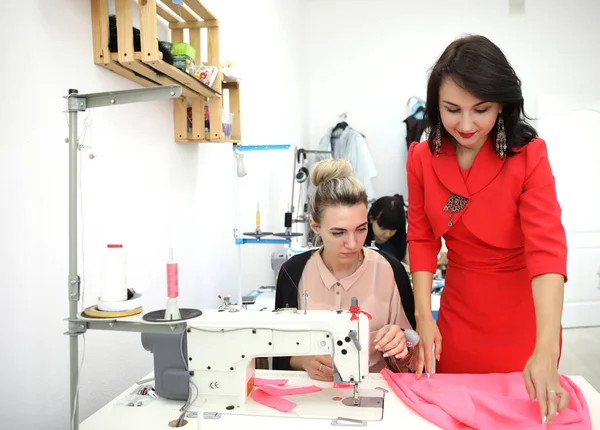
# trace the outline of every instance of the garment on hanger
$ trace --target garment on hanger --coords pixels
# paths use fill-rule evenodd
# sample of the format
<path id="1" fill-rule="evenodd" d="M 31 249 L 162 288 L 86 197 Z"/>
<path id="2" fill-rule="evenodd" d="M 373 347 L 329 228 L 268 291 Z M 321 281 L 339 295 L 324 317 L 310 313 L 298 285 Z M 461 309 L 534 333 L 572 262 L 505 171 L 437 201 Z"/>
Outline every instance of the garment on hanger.
<path id="1" fill-rule="evenodd" d="M 372 179 L 378 175 L 364 135 L 351 127 L 344 120 L 328 130 L 326 134 L 321 138 L 318 149 L 326 151 L 332 151 L 333 158 L 341 158 L 346 160 L 353 166 L 353 174 L 365 187 L 369 201 L 376 198 L 375 192 L 372 183 Z M 326 155 L 317 157 L 317 161 L 331 157 Z"/>
<path id="2" fill-rule="evenodd" d="M 412 106 L 411 113 L 403 122 L 406 124 L 406 137 L 407 151 L 411 144 L 411 143 L 416 141 L 419 142 L 424 140 L 424 133 L 427 128 L 427 123 L 424 117 L 425 110 L 425 106 L 419 101 Z"/>

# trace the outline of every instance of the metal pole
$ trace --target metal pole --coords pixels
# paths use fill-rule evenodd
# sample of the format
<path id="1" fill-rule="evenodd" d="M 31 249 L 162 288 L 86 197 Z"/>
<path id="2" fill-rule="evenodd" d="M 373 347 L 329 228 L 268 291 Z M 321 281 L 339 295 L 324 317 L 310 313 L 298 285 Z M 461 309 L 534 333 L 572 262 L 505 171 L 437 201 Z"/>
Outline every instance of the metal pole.
<path id="1" fill-rule="evenodd" d="M 78 111 L 69 107 L 69 223 L 69 320 L 74 322 L 77 318 L 79 295 L 79 279 L 77 269 L 77 189 L 78 150 L 77 125 Z M 72 332 L 69 337 L 70 347 L 70 428 L 73 430 L 79 430 L 79 405 L 78 392 L 79 370 L 78 334 Z M 78 90 L 69 90 L 69 95 L 78 94 Z"/>

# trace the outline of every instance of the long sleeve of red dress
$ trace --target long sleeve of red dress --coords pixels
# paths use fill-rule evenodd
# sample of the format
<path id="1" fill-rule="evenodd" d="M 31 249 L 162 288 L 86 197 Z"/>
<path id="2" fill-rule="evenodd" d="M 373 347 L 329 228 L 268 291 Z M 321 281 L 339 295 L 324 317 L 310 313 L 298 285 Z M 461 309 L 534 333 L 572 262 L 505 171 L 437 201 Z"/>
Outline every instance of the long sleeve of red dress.
<path id="1" fill-rule="evenodd" d="M 408 151 L 407 164 L 408 200 L 409 201 L 408 216 L 408 230 L 407 237 L 410 260 L 410 272 L 425 271 L 436 273 L 438 253 L 441 247 L 441 239 L 435 237 L 430 221 L 425 212 L 425 193 L 422 168 L 420 163 L 415 158 L 415 152 L 416 144 L 412 144 Z"/>
<path id="2" fill-rule="evenodd" d="M 566 273 L 567 251 L 565 231 L 561 221 L 561 209 L 556 197 L 555 179 L 549 162 L 547 148 L 543 140 L 537 139 L 526 146 L 526 173 L 523 190 L 519 203 L 519 212 L 523 234 L 527 264 L 530 278 L 547 273 L 554 273 L 563 275 L 566 281 L 567 277 Z"/>

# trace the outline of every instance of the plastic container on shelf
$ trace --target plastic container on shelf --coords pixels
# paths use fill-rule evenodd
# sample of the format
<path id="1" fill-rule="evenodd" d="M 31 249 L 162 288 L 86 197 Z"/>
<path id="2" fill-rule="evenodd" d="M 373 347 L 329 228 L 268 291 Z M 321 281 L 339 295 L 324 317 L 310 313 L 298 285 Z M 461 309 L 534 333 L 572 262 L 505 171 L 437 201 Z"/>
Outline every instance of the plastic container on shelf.
<path id="1" fill-rule="evenodd" d="M 233 114 L 229 112 L 223 112 L 222 117 L 222 129 L 224 134 L 224 138 L 226 139 L 230 139 L 232 135 Z"/>

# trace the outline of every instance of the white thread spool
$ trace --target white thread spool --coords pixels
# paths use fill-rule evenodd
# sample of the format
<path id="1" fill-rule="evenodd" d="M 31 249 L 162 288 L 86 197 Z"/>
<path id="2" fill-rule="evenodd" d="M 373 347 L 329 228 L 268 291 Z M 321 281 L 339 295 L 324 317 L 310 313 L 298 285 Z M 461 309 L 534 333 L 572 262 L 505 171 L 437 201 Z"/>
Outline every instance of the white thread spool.
<path id="1" fill-rule="evenodd" d="M 105 253 L 104 279 L 101 296 L 101 300 L 105 302 L 117 302 L 127 300 L 127 289 L 126 266 L 125 251 L 123 245 L 119 244 L 108 244 Z"/>

